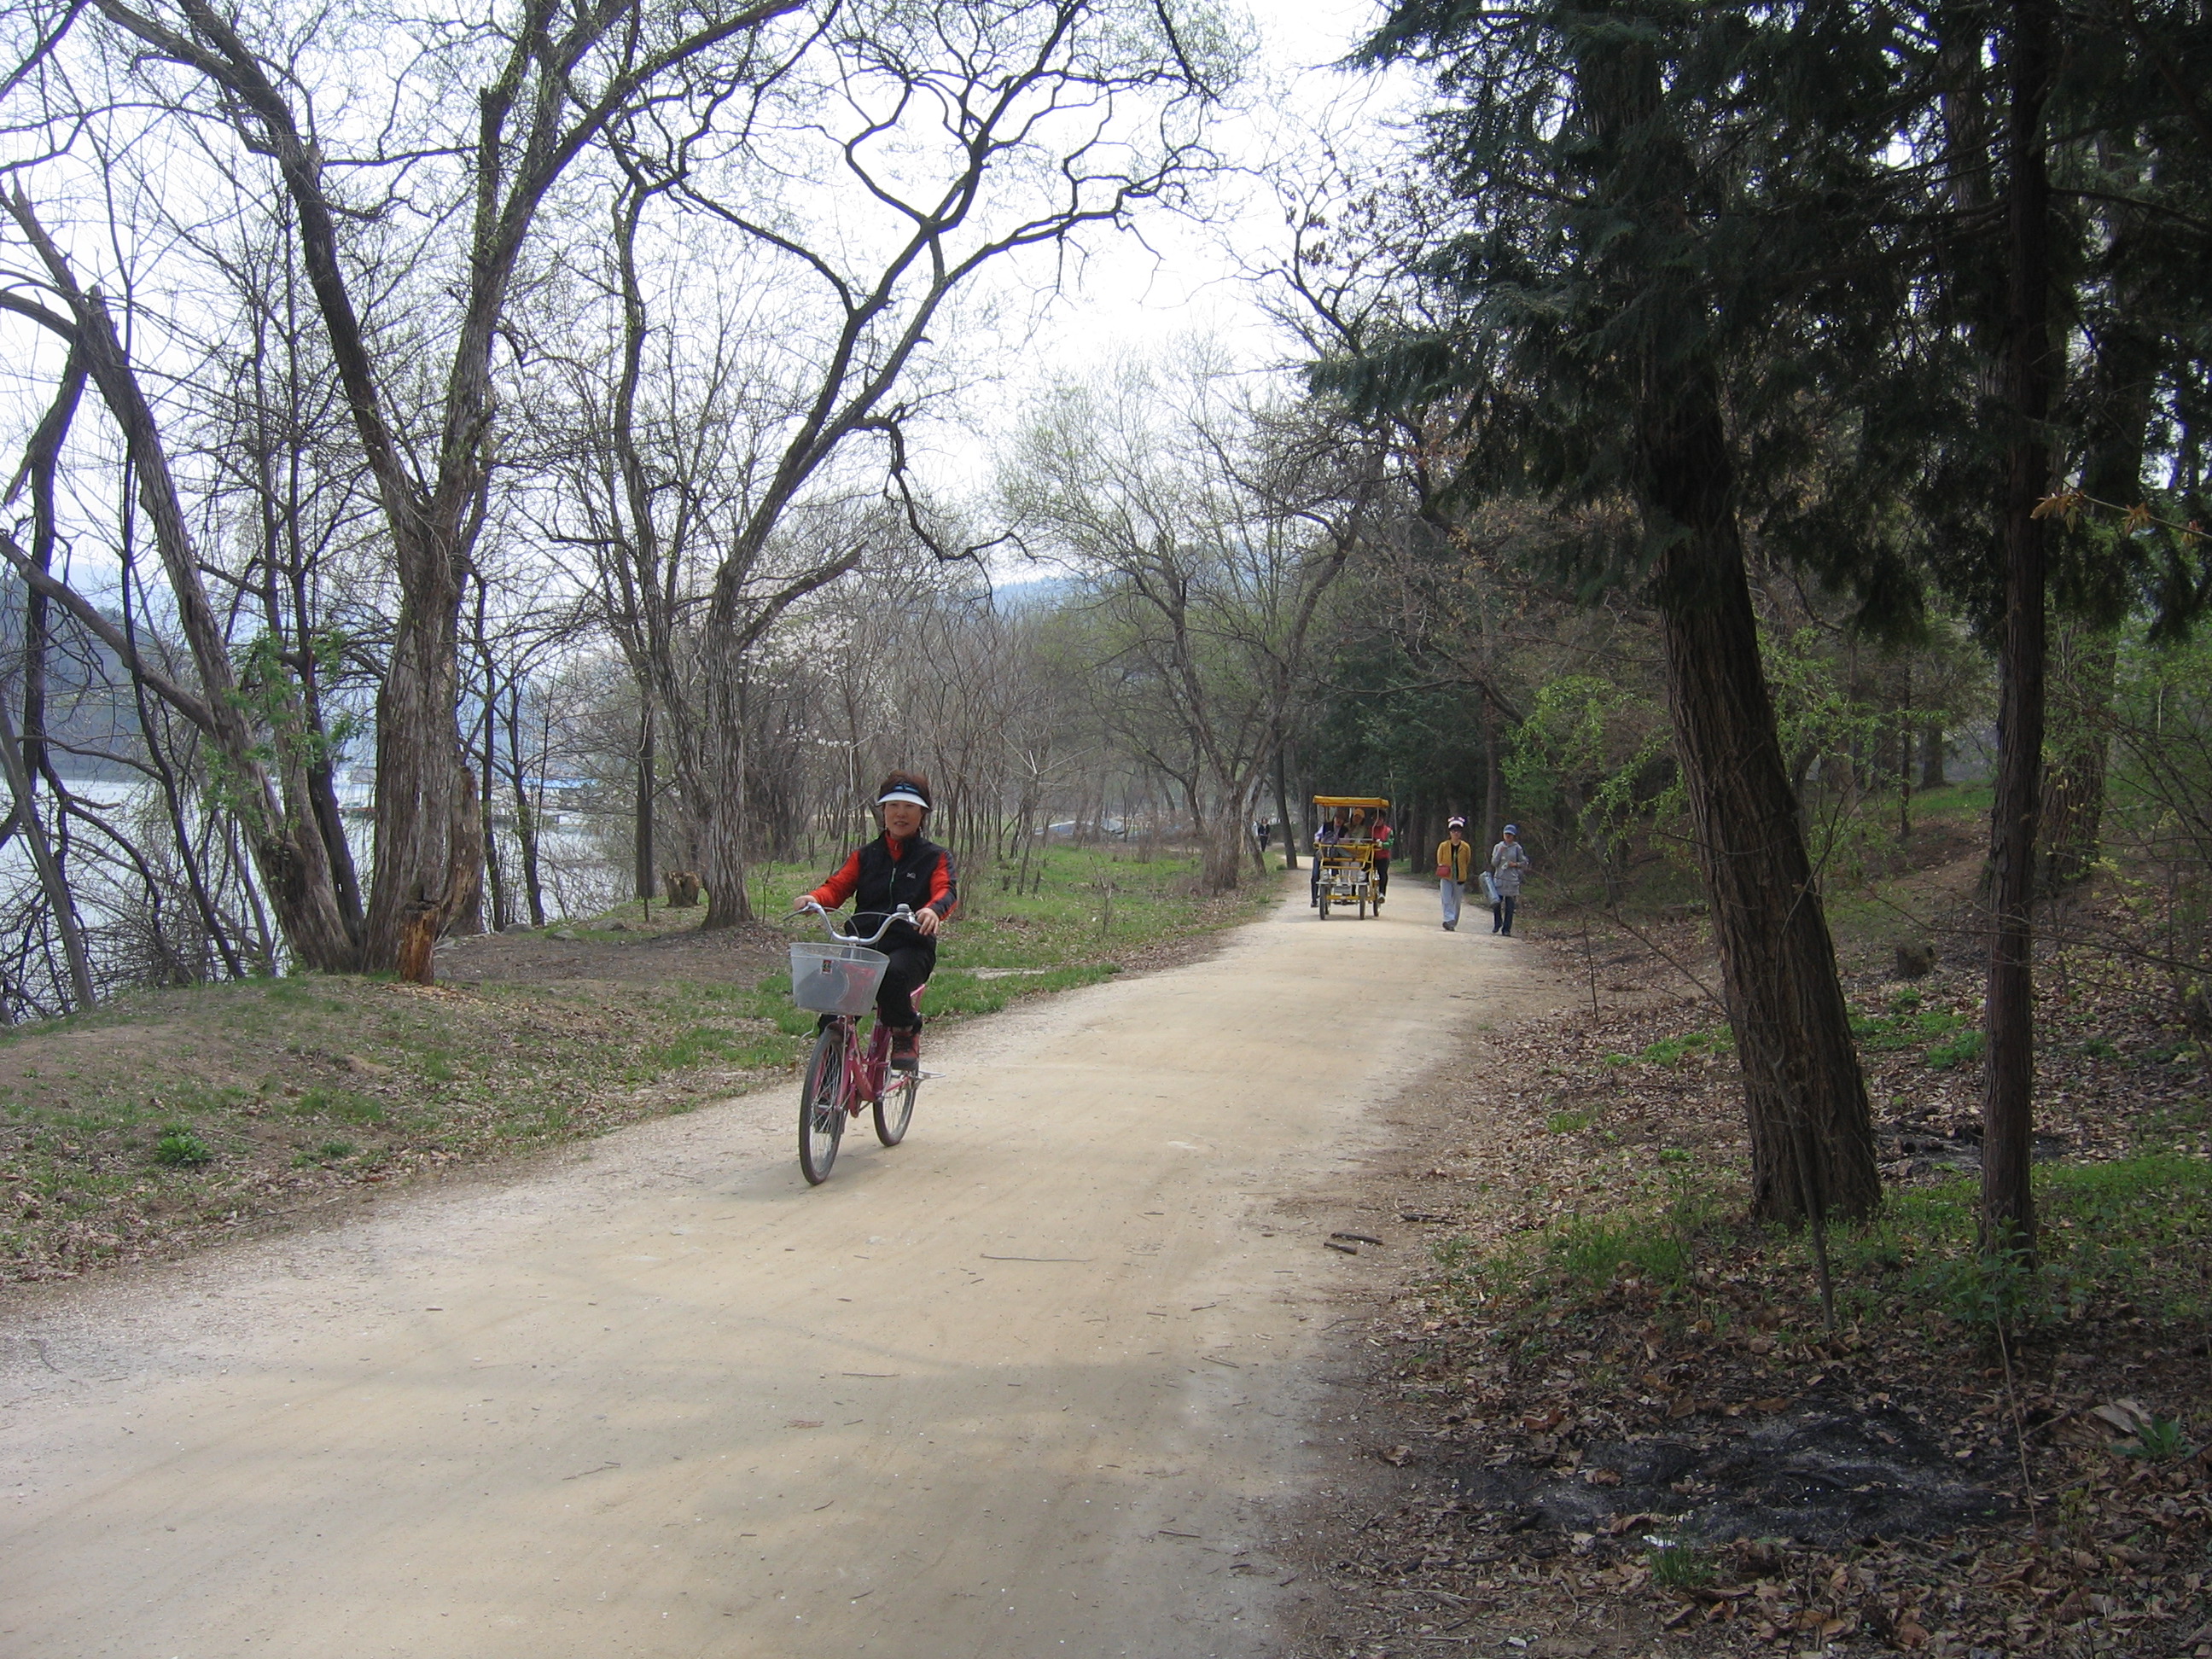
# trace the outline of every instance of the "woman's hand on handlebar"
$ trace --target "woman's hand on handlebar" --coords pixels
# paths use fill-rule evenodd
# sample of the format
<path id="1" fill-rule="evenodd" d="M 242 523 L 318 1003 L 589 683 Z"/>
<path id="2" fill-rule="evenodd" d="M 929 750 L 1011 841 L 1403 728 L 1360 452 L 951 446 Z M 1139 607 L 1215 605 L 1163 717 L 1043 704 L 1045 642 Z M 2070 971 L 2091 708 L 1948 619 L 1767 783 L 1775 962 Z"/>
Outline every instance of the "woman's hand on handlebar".
<path id="1" fill-rule="evenodd" d="M 827 915 L 822 906 L 808 893 L 801 893 L 793 899 L 793 908 L 794 913 L 811 911 L 816 914 Z"/>
<path id="2" fill-rule="evenodd" d="M 935 937 L 940 928 L 941 918 L 934 910 L 926 907 L 912 914 L 911 920 L 915 930 L 925 938 Z"/>

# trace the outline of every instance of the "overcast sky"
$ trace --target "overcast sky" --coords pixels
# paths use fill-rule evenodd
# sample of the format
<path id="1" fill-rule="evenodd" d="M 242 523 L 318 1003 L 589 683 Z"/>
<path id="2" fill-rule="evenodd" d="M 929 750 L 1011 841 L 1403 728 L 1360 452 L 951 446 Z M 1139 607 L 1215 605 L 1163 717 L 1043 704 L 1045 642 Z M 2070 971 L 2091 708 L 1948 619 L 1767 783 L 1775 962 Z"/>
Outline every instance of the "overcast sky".
<path id="1" fill-rule="evenodd" d="M 1233 218 L 1197 226 L 1164 214 L 1152 216 L 1140 228 L 1146 246 L 1127 237 L 1095 251 L 1088 268 L 1060 310 L 1061 330 L 1080 353 L 1106 355 L 1125 343 L 1141 344 L 1167 331 L 1206 328 L 1239 335 L 1264 330 L 1246 285 L 1237 280 L 1235 255 L 1280 242 L 1284 227 L 1265 183 L 1254 179 Z M 1213 137 L 1218 148 L 1231 160 L 1254 168 L 1263 166 L 1275 139 L 1268 124 L 1275 112 L 1316 112 L 1327 105 L 1355 104 L 1379 123 L 1387 118 L 1390 94 L 1375 78 L 1333 69 L 1382 15 L 1378 0 L 1282 0 L 1249 9 L 1263 40 L 1262 56 Z"/>
<path id="2" fill-rule="evenodd" d="M 1280 209 L 1260 170 L 1282 140 L 1281 122 L 1317 120 L 1323 110 L 1334 110 L 1333 128 L 1368 129 L 1368 143 L 1389 146 L 1395 118 L 1407 105 L 1411 77 L 1358 75 L 1329 67 L 1351 52 L 1383 15 L 1381 0 L 1278 0 L 1245 8 L 1261 40 L 1261 52 L 1212 134 L 1218 150 L 1251 174 L 1222 179 L 1212 216 L 1200 222 L 1162 210 L 1143 216 L 1134 234 L 1092 238 L 1030 337 L 1002 364 L 995 387 L 963 398 L 961 419 L 932 434 L 933 486 L 952 494 L 987 495 L 1003 438 L 1030 395 L 1057 378 L 1081 374 L 1131 353 L 1146 353 L 1182 336 L 1204 336 L 1255 368 L 1282 361 L 1288 344 L 1263 315 L 1255 288 L 1241 273 L 1287 241 Z M 1016 566 L 1000 574 L 1019 582 L 1028 573 Z"/>

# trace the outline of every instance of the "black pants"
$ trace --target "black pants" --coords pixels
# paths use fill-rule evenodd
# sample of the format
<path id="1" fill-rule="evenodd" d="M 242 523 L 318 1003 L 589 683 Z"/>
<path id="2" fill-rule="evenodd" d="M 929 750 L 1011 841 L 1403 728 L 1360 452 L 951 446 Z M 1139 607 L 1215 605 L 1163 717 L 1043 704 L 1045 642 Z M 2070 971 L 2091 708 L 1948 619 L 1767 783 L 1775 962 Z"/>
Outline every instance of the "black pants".
<path id="1" fill-rule="evenodd" d="M 1378 856 L 1374 862 L 1376 878 L 1377 902 L 1387 895 L 1389 877 L 1390 861 L 1389 858 Z"/>
<path id="2" fill-rule="evenodd" d="M 912 994 L 927 981 L 933 970 L 937 952 L 933 941 L 915 939 L 888 949 L 889 964 L 879 987 L 877 1000 L 878 1018 L 884 1025 L 896 1029 L 920 1029 L 921 1019 L 913 1005 Z"/>
<path id="3" fill-rule="evenodd" d="M 1493 907 L 1493 932 L 1510 936 L 1517 901 L 1516 895 L 1502 895 Z"/>

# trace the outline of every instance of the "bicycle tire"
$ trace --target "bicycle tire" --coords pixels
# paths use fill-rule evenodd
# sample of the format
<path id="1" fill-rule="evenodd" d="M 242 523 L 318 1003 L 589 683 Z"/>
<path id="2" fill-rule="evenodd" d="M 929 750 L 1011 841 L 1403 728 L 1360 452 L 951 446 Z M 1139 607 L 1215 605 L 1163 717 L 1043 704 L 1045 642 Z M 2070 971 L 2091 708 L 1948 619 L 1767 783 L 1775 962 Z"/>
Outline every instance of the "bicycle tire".
<path id="1" fill-rule="evenodd" d="M 910 1124 L 920 1080 L 915 1073 L 891 1072 L 887 1076 L 884 1086 L 873 1106 L 873 1121 L 878 1139 L 887 1148 L 901 1143 Z"/>
<path id="2" fill-rule="evenodd" d="M 1319 912 L 1319 920 L 1325 922 L 1328 918 L 1330 901 L 1325 894 L 1319 900 L 1318 905 Z"/>
<path id="3" fill-rule="evenodd" d="M 842 1021 L 831 1021 L 818 1035 L 805 1074 L 799 1122 L 799 1154 L 801 1170 L 810 1185 L 818 1185 L 827 1178 L 835 1162 L 845 1121 L 846 1045 L 849 1039 L 849 1027 Z"/>

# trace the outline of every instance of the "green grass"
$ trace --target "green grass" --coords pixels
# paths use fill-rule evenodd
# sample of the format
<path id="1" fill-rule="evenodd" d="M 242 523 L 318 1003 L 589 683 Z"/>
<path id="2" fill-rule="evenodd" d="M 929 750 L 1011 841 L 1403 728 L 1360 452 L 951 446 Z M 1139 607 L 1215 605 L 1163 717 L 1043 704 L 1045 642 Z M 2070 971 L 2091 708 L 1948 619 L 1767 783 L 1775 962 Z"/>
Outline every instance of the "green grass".
<path id="1" fill-rule="evenodd" d="M 1701 1259 L 1731 1237 L 1716 1198 L 1695 1183 L 1685 1165 L 1671 1163 L 1646 1176 L 1628 1202 L 1601 1213 L 1569 1217 L 1486 1256 L 1477 1252 L 1463 1239 L 1448 1240 L 1436 1249 L 1447 1285 L 1467 1300 L 1517 1306 L 1532 1320 L 1551 1310 L 1579 1304 L 1603 1293 L 1620 1279 L 1633 1278 L 1668 1300 L 1688 1292 Z"/>
<path id="2" fill-rule="evenodd" d="M 1948 1007 L 1924 1007 L 1922 993 L 1909 988 L 1893 996 L 1885 1014 L 1854 1013 L 1850 1026 L 1863 1051 L 1879 1053 L 1918 1052 L 1923 1063 L 1932 1069 L 1945 1070 L 1979 1061 L 1985 1036 L 1970 1015 Z"/>
<path id="3" fill-rule="evenodd" d="M 1709 1553 L 1690 1546 L 1668 1544 L 1653 1551 L 1648 1559 L 1653 1583 L 1663 1589 L 1693 1591 L 1713 1584 L 1717 1571 Z"/>
<path id="4" fill-rule="evenodd" d="M 1982 1256 L 1975 1240 L 1979 1191 L 1971 1178 L 1893 1192 L 1881 1213 L 1867 1225 L 1832 1230 L 1831 1246 L 1840 1318 L 1890 1328 L 1929 1319 L 1988 1332 L 2120 1315 L 2189 1328 L 2212 1318 L 2212 1163 L 2193 1156 L 2154 1152 L 2106 1164 L 2038 1166 L 2033 1174 L 2040 1224 L 2040 1266 Z M 1539 1345 L 1559 1319 L 1595 1308 L 1630 1278 L 1655 1296 L 1662 1318 L 1680 1328 L 1700 1319 L 1725 1329 L 1733 1314 L 1711 1290 L 1721 1269 L 1752 1270 L 1752 1278 L 1810 1282 L 1809 1243 L 1802 1234 L 1743 1221 L 1684 1164 L 1654 1171 L 1627 1202 L 1599 1214 L 1570 1217 L 1486 1255 L 1459 1239 L 1438 1246 L 1439 1293 L 1470 1310 L 1479 1305 Z"/>
<path id="5" fill-rule="evenodd" d="M 1925 1063 L 1932 1069 L 1942 1070 L 1978 1062 L 1983 1054 L 1986 1040 L 1984 1032 L 1978 1028 L 1960 1031 L 1947 1041 L 1927 1049 L 1924 1055 Z"/>
<path id="6" fill-rule="evenodd" d="M 1693 1032 L 1657 1040 L 1636 1054 L 1612 1054 L 1605 1056 L 1607 1063 L 1618 1066 L 1639 1062 L 1672 1067 L 1680 1066 L 1688 1058 L 1733 1051 L 1733 1033 L 1725 1027 L 1712 1030 Z"/>
<path id="7" fill-rule="evenodd" d="M 164 1125 L 164 1132 L 155 1146 L 153 1156 L 155 1162 L 173 1166 L 198 1166 L 213 1161 L 214 1153 L 205 1142 L 183 1125 Z"/>

